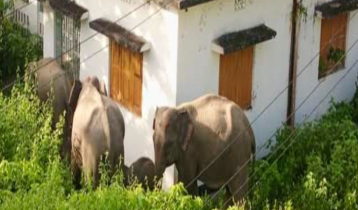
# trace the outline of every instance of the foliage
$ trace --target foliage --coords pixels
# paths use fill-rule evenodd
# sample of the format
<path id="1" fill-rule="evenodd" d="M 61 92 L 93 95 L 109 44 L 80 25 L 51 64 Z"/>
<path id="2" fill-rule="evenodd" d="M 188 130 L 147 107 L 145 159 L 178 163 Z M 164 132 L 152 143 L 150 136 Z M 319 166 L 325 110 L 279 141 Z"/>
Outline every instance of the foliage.
<path id="1" fill-rule="evenodd" d="M 48 173 L 52 169 L 54 162 L 58 161 L 58 147 L 62 134 L 63 118 L 58 125 L 60 127 L 54 131 L 51 130 L 52 110 L 49 103 L 40 103 L 40 100 L 34 94 L 34 88 L 28 85 L 17 83 L 11 93 L 11 97 L 6 97 L 0 94 L 0 108 L 1 106 L 0 118 L 0 189 L 15 192 L 18 190 L 26 190 L 30 189 L 32 185 L 41 183 L 46 177 Z"/>
<path id="2" fill-rule="evenodd" d="M 297 209 L 315 209 L 319 210 L 332 209 L 357 209 L 358 207 L 356 191 L 358 190 L 358 176 L 357 172 L 358 164 L 358 131 L 353 116 L 357 116 L 357 111 L 351 103 L 342 102 L 338 103 L 331 102 L 333 104 L 328 113 L 319 120 L 305 124 L 293 131 L 289 128 L 281 129 L 276 137 L 277 145 L 270 146 L 272 153 L 267 159 L 258 161 L 255 170 L 258 170 L 258 175 L 253 178 L 252 185 L 261 179 L 254 191 L 249 197 L 250 203 L 256 209 L 278 209 L 290 203 L 290 208 Z M 291 142 L 293 144 L 289 149 L 285 150 Z M 281 154 L 283 156 L 278 159 Z M 262 176 L 265 172 L 266 176 Z"/>
<path id="3" fill-rule="evenodd" d="M 34 88 L 26 84 L 17 83 L 12 90 L 11 95 L 7 97 L 0 93 L 0 105 L 1 109 L 0 118 L 0 209 L 117 209 L 212 209 L 212 204 L 204 198 L 194 198 L 186 194 L 182 184 L 175 185 L 168 192 L 157 189 L 151 192 L 147 192 L 135 183 L 128 188 L 123 187 L 122 182 L 123 178 L 122 173 L 118 172 L 108 185 L 108 176 L 105 171 L 106 165 L 102 163 L 100 168 L 101 178 L 100 187 L 93 191 L 89 184 L 80 190 L 73 190 L 69 165 L 64 161 L 60 160 L 59 151 L 64 118 L 62 117 L 55 131 L 51 129 L 52 112 L 50 102 L 42 104 L 34 94 Z"/>
<path id="4" fill-rule="evenodd" d="M 327 60 L 330 61 L 335 62 L 333 63 L 338 63 L 344 56 L 345 55 L 345 51 L 338 48 L 334 48 L 331 46 L 329 50 L 329 52 L 327 56 Z"/>
<path id="5" fill-rule="evenodd" d="M 303 21 L 306 22 L 307 22 L 307 15 L 308 17 L 307 9 L 303 4 L 303 0 L 301 0 L 298 2 L 297 9 L 298 15 L 297 13 L 298 19 L 303 18 Z"/>
<path id="6" fill-rule="evenodd" d="M 341 59 L 345 56 L 345 51 L 338 48 L 335 48 L 331 46 L 327 55 L 328 56 L 321 57 L 323 56 L 320 56 L 319 61 L 319 68 L 318 66 L 319 72 L 319 78 L 320 78 L 332 72 L 339 70 L 343 66 L 344 62 L 345 61 Z"/>
<path id="7" fill-rule="evenodd" d="M 213 209 L 219 207 L 223 200 L 217 203 L 210 201 L 208 197 L 192 197 L 187 195 L 182 184 L 175 185 L 168 192 L 157 189 L 151 192 L 143 190 L 139 185 L 135 184 L 127 188 L 122 185 L 123 176 L 120 171 L 109 182 L 105 164 L 101 164 L 100 170 L 101 176 L 100 186 L 95 190 L 85 184 L 82 190 L 74 190 L 71 181 L 71 176 L 68 163 L 60 160 L 59 149 L 64 121 L 62 117 L 55 131 L 51 130 L 52 112 L 50 102 L 42 104 L 34 94 L 34 89 L 28 84 L 16 84 L 9 97 L 0 94 L 0 165 L 0 209 L 7 209 L 167 209 Z M 328 113 L 318 120 L 304 124 L 295 130 L 284 128 L 278 131 L 275 145 L 269 145 L 272 152 L 267 158 L 256 161 L 255 167 L 251 169 L 251 175 L 257 174 L 250 181 L 250 187 L 255 186 L 243 205 L 230 207 L 230 210 L 257 209 L 273 210 L 280 209 L 294 210 L 307 209 L 323 210 L 334 209 L 357 209 L 358 170 L 358 131 L 356 123 L 358 119 L 358 92 L 351 102 L 332 103 Z"/>
<path id="8" fill-rule="evenodd" d="M 0 54 L 3 56 L 0 56 L 0 77 L 3 82 L 16 76 L 15 70 L 19 68 L 19 73 L 23 75 L 26 63 L 39 59 L 42 55 L 42 51 L 41 38 L 37 35 L 33 35 L 26 29 L 25 29 L 19 24 L 14 22 L 11 18 L 11 13 L 14 4 L 12 0 L 0 0 Z"/>
<path id="9" fill-rule="evenodd" d="M 325 71 L 328 69 L 328 65 L 324 59 L 320 56 L 319 61 L 319 75 L 324 75 Z"/>

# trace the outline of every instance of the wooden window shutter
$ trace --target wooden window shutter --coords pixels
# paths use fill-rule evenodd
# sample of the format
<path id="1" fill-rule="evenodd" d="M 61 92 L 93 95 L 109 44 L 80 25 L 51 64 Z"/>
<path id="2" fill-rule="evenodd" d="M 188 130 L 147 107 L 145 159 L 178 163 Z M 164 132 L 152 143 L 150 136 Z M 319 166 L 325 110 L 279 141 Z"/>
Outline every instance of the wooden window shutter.
<path id="1" fill-rule="evenodd" d="M 336 63 L 334 60 L 329 59 L 330 55 L 330 49 L 340 50 L 341 53 L 345 52 L 346 46 L 346 36 L 347 28 L 348 14 L 340 14 L 332 18 L 322 20 L 321 29 L 320 51 L 319 72 L 319 77 L 325 76 L 335 71 L 340 67 L 344 66 L 344 57 L 341 63 L 337 66 L 338 68 L 334 70 L 332 69 Z"/>
<path id="2" fill-rule="evenodd" d="M 143 55 L 140 53 L 136 53 L 131 51 L 124 47 L 123 47 L 112 41 L 111 46 L 111 85 L 110 89 L 111 95 L 109 96 L 137 115 L 141 116 L 142 90 L 142 65 Z"/>
<path id="3" fill-rule="evenodd" d="M 238 104 L 241 108 L 245 109 L 249 109 L 251 107 L 252 93 L 252 79 L 253 57 L 253 46 L 242 50 L 238 51 L 225 55 L 221 55 L 220 60 L 219 88 L 219 94 L 226 97 L 231 100 Z"/>

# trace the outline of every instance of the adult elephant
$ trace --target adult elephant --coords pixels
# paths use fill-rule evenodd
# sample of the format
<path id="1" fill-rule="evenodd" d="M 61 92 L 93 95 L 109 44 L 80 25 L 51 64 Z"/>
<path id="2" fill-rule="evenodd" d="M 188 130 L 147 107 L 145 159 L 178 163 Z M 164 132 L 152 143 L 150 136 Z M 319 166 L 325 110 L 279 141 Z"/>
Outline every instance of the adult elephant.
<path id="1" fill-rule="evenodd" d="M 197 195 L 198 191 L 197 181 L 193 180 L 209 165 L 208 169 L 197 178 L 207 186 L 213 189 L 218 189 L 239 170 L 241 170 L 226 186 L 226 195 L 228 199 L 234 193 L 234 200 L 238 201 L 243 197 L 247 187 L 246 181 L 248 177 L 248 166 L 244 163 L 249 160 L 255 152 L 255 140 L 253 131 L 249 125 L 249 121 L 240 107 L 233 102 L 224 97 L 211 94 L 207 94 L 192 101 L 184 103 L 176 107 L 157 107 L 153 123 L 154 132 L 153 137 L 155 153 L 155 159 L 156 175 L 161 178 L 167 166 L 174 164 L 178 171 L 178 181 L 183 183 L 186 186 L 190 184 L 187 188 L 188 192 L 193 195 Z M 209 167 L 210 162 L 219 155 L 223 151 L 225 152 Z M 225 149 L 229 143 L 231 146 Z"/>
<path id="2" fill-rule="evenodd" d="M 65 123 L 63 132 L 64 134 L 64 138 L 60 153 L 63 159 L 67 154 L 69 158 L 70 152 L 70 133 L 71 115 L 69 112 L 68 99 L 70 94 L 71 86 L 71 80 L 69 76 L 53 58 L 47 57 L 49 58 L 43 58 L 36 62 L 29 63 L 25 73 L 25 81 L 31 82 L 35 82 L 35 89 L 41 102 L 45 102 L 49 100 L 49 96 L 53 96 L 52 104 L 53 112 L 52 129 L 55 129 L 56 125 L 58 122 L 61 114 L 65 111 Z M 53 91 L 51 95 L 51 91 Z"/>
<path id="3" fill-rule="evenodd" d="M 70 94 L 69 104 L 72 110 L 74 110 L 72 133 L 71 137 L 72 149 L 71 165 L 75 186 L 79 188 L 82 168 L 86 176 L 88 182 L 92 176 L 94 189 L 98 186 L 99 176 L 99 163 L 102 156 L 107 152 L 110 166 L 110 177 L 118 168 L 120 157 L 124 158 L 124 147 L 123 147 L 125 132 L 125 126 L 123 117 L 117 103 L 108 97 L 104 85 L 102 87 L 97 77 L 88 77 L 82 82 L 76 79 Z M 120 161 L 122 169 L 124 160 Z"/>

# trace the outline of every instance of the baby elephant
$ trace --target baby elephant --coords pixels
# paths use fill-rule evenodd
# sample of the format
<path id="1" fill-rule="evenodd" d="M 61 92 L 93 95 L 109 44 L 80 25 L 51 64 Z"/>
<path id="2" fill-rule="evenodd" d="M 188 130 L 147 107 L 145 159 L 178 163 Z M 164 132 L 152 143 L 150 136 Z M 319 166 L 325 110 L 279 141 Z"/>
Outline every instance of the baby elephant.
<path id="1" fill-rule="evenodd" d="M 142 157 L 130 165 L 130 167 L 124 166 L 124 185 L 128 187 L 135 178 L 139 184 L 141 184 L 144 189 L 148 189 L 152 191 L 154 188 L 154 184 L 155 168 L 154 164 L 152 160 L 146 157 Z"/>

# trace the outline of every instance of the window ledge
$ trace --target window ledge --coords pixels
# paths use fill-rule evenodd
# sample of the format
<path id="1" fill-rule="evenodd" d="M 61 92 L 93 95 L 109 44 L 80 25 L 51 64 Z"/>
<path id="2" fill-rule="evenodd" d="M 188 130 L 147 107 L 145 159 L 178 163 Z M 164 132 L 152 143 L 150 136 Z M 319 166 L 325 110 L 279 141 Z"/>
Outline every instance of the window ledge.
<path id="1" fill-rule="evenodd" d="M 263 24 L 257 26 L 250 28 L 238 31 L 231 32 L 223 35 L 215 39 L 212 44 L 212 51 L 216 52 L 220 54 L 227 54 L 235 51 L 242 50 L 259 43 L 267 41 L 276 37 L 277 32 Z"/>
<path id="2" fill-rule="evenodd" d="M 326 71 L 322 73 L 319 72 L 318 79 L 319 80 L 321 80 L 327 78 L 327 76 L 329 76 L 336 73 L 337 72 L 338 72 L 345 69 L 345 67 L 344 63 L 341 62 L 341 63 L 334 67 L 335 68 L 331 71 Z M 328 68 L 331 69 L 332 69 L 333 66 L 332 66 L 330 67 Z"/>
<path id="3" fill-rule="evenodd" d="M 116 23 L 104 18 L 99 18 L 94 20 L 89 23 L 90 28 L 112 39 L 117 43 L 120 45 L 125 47 L 130 50 L 134 52 L 141 53 L 150 50 L 151 46 L 150 42 L 148 42 L 142 37 L 137 35 Z"/>
<path id="4" fill-rule="evenodd" d="M 82 21 L 88 18 L 89 16 L 89 11 L 85 8 L 79 5 L 74 2 L 67 0 L 49 0 L 49 3 L 52 8 L 60 12 L 65 15 L 69 16 L 75 19 L 78 19 Z"/>

